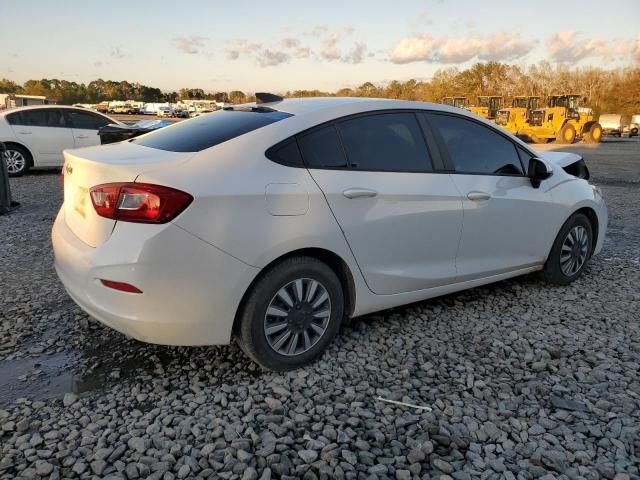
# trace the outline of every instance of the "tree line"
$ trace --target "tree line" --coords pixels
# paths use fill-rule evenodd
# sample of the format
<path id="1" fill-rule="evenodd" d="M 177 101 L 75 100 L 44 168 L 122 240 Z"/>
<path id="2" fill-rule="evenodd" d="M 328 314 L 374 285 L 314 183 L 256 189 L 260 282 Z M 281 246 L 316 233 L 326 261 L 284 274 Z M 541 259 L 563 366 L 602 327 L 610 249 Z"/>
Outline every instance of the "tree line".
<path id="1" fill-rule="evenodd" d="M 294 90 L 281 93 L 288 97 L 333 96 L 351 96 L 376 97 L 437 102 L 448 96 L 467 96 L 473 104 L 475 97 L 482 95 L 499 95 L 508 99 L 516 95 L 537 95 L 544 98 L 552 94 L 568 93 L 586 96 L 588 106 L 592 107 L 596 113 L 611 113 L 640 114 L 640 68 L 628 68 L 604 69 L 595 67 L 571 68 L 561 64 L 553 65 L 544 61 L 527 67 L 496 62 L 477 63 L 469 68 L 461 70 L 455 67 L 438 70 L 430 80 L 393 81 L 383 85 L 366 82 L 357 87 L 340 89 L 334 92 L 315 90 Z M 147 102 L 173 102 L 186 99 L 208 99 L 222 102 L 241 103 L 254 100 L 254 95 L 237 90 L 226 92 L 208 92 L 199 88 L 184 88 L 177 91 L 164 92 L 160 89 L 136 83 L 98 79 L 87 84 L 55 79 L 27 80 L 23 85 L 3 78 L 0 82 L 0 93 L 21 93 L 31 95 L 43 95 L 62 104 L 85 103 L 98 103 L 102 101 L 129 99 Z"/>

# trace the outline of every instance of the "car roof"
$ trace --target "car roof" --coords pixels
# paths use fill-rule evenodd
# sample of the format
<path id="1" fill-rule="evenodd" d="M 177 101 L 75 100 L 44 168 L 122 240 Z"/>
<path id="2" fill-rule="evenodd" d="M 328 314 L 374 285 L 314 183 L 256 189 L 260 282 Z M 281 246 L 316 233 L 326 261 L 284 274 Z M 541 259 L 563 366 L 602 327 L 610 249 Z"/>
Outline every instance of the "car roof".
<path id="1" fill-rule="evenodd" d="M 93 110 L 81 107 L 77 107 L 68 105 L 46 104 L 42 105 L 34 105 L 18 107 L 8 109 L 0 111 L 0 114 L 4 114 L 18 112 L 23 111 L 43 109 L 52 108 L 60 108 L 76 110 L 81 111 L 87 111 L 97 113 L 103 115 Z"/>
<path id="2" fill-rule="evenodd" d="M 248 107 L 252 108 L 261 107 L 292 114 L 298 116 L 323 111 L 327 113 L 333 111 L 337 114 L 346 109 L 362 112 L 381 110 L 406 109 L 419 109 L 441 111 L 456 113 L 471 113 L 459 108 L 440 104 L 425 102 L 378 98 L 357 97 L 306 97 L 302 98 L 287 98 L 280 101 L 256 104 L 255 102 L 241 105 L 237 105 L 233 107 Z"/>

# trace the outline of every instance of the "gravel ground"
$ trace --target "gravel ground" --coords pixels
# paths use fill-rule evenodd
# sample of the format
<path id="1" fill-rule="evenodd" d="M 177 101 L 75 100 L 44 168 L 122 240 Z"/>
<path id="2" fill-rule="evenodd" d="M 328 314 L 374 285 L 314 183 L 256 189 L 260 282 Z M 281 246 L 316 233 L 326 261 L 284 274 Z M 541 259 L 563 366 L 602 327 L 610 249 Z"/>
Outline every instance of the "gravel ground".
<path id="1" fill-rule="evenodd" d="M 236 346 L 208 348 L 172 348 L 152 346 L 130 340 L 90 319 L 68 299 L 53 270 L 49 231 L 62 197 L 56 173 L 35 173 L 11 182 L 21 208 L 0 221 L 0 478 L 266 478 L 413 478 L 470 479 L 639 478 L 640 448 L 640 140 L 609 140 L 595 147 L 575 145 L 568 148 L 584 154 L 595 180 L 605 191 L 610 211 L 610 236 L 582 279 L 567 287 L 549 287 L 532 275 L 357 319 L 345 327 L 320 362 L 289 374 L 264 373 L 247 360 Z M 432 407 L 431 412 L 384 403 L 378 397 Z"/>

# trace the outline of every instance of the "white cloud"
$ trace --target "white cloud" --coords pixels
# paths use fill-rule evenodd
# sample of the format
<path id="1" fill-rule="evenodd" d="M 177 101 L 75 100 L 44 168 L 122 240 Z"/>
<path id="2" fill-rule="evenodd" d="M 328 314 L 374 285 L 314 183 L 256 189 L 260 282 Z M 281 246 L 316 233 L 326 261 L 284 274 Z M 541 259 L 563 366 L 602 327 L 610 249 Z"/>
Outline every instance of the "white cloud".
<path id="1" fill-rule="evenodd" d="M 284 48 L 293 48 L 298 47 L 301 43 L 299 39 L 290 37 L 285 37 L 280 40 L 280 45 Z"/>
<path id="2" fill-rule="evenodd" d="M 280 51 L 276 51 L 268 49 L 263 49 L 257 54 L 256 59 L 257 63 L 262 67 L 275 66 L 288 61 L 290 57 L 287 53 Z"/>
<path id="3" fill-rule="evenodd" d="M 362 42 L 356 42 L 354 46 L 344 58 L 343 61 L 347 63 L 358 64 L 362 62 L 364 58 L 367 49 L 366 45 Z"/>
<path id="4" fill-rule="evenodd" d="M 242 57 L 251 58 L 262 67 L 279 65 L 295 59 L 306 59 L 313 58 L 326 61 L 334 61 L 353 64 L 361 63 L 365 58 L 368 50 L 365 42 L 357 41 L 353 44 L 352 48 L 345 52 L 343 46 L 345 38 L 354 32 L 354 28 L 349 25 L 331 31 L 324 25 L 317 25 L 306 35 L 314 35 L 314 39 L 302 39 L 292 35 L 282 37 L 274 43 L 265 45 L 258 43 L 253 43 L 245 39 L 234 39 L 227 41 L 226 58 L 230 60 L 236 60 Z"/>
<path id="5" fill-rule="evenodd" d="M 581 38 L 577 32 L 573 31 L 561 31 L 554 34 L 547 42 L 547 50 L 551 58 L 556 62 L 569 63 L 575 63 L 587 58 L 599 58 L 606 62 L 621 59 L 630 59 L 633 61 L 640 62 L 640 35 L 635 39 L 616 39 L 608 41 L 598 37 L 590 38 Z"/>
<path id="6" fill-rule="evenodd" d="M 123 50 L 121 46 L 116 46 L 111 49 L 110 54 L 111 58 L 116 59 L 121 59 L 125 57 L 126 55 Z"/>
<path id="7" fill-rule="evenodd" d="M 307 35 L 314 37 L 319 37 L 328 31 L 328 27 L 325 25 L 316 25 L 310 30 L 306 32 L 306 36 Z"/>
<path id="8" fill-rule="evenodd" d="M 263 45 L 259 43 L 252 43 L 244 39 L 234 39 L 227 42 L 230 46 L 226 50 L 226 58 L 230 60 L 234 60 L 238 59 L 242 55 L 250 55 L 254 53 L 259 50 Z"/>
<path id="9" fill-rule="evenodd" d="M 420 61 L 443 63 L 461 63 L 476 58 L 483 60 L 508 61 L 517 59 L 529 53 L 534 47 L 536 42 L 521 40 L 520 34 L 504 31 L 486 36 L 451 37 L 434 37 L 428 34 L 416 35 L 401 39 L 395 46 L 391 54 L 391 61 L 395 63 L 408 63 Z"/>
<path id="10" fill-rule="evenodd" d="M 552 60 L 559 62 L 575 63 L 587 57 L 602 56 L 606 50 L 605 42 L 601 39 L 595 38 L 584 40 L 578 40 L 576 31 L 562 31 L 554 34 L 547 42 L 547 50 Z"/>
<path id="11" fill-rule="evenodd" d="M 401 39 L 395 46 L 391 54 L 391 60 L 395 63 L 408 63 L 427 60 L 431 57 L 438 47 L 438 40 L 430 35 L 418 35 Z"/>
<path id="12" fill-rule="evenodd" d="M 191 36 L 185 37 L 177 37 L 173 38 L 173 42 L 177 49 L 187 54 L 197 54 L 204 46 L 207 39 L 206 37 L 195 35 Z"/>

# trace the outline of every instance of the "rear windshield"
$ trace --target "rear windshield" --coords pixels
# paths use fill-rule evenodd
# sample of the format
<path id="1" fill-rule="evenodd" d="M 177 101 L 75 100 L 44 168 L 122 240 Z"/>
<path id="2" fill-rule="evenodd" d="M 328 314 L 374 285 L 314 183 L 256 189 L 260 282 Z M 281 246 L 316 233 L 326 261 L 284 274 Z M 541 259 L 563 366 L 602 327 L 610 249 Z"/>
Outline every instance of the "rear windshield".
<path id="1" fill-rule="evenodd" d="M 163 128 L 132 141 L 141 145 L 162 150 L 177 152 L 197 152 L 219 144 L 257 129 L 291 116 L 289 113 L 274 111 L 264 112 L 229 110 L 222 110 L 204 115 L 193 119 L 179 123 L 171 127 Z"/>

